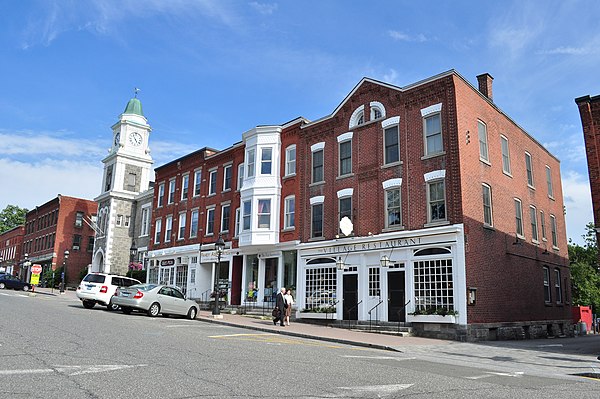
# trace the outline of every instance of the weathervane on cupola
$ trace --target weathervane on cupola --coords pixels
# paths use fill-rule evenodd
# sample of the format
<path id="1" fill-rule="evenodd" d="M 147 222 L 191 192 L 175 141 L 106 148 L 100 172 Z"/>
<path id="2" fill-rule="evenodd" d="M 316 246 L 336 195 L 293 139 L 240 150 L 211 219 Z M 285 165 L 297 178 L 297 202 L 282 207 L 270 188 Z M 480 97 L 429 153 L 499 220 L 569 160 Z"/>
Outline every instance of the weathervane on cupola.
<path id="1" fill-rule="evenodd" d="M 142 90 L 136 87 L 134 87 L 134 98 L 137 98 L 137 95 L 139 91 L 140 91 Z"/>

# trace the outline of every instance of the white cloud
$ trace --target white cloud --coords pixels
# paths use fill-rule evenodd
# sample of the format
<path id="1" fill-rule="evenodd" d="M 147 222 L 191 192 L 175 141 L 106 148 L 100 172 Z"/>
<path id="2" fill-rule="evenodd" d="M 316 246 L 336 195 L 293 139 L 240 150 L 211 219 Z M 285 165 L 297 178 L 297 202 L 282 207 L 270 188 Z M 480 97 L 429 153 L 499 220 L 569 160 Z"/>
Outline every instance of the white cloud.
<path id="1" fill-rule="evenodd" d="M 265 3 L 261 3 L 254 1 L 255 2 L 250 2 L 249 5 L 261 14 L 266 15 L 271 15 L 276 11 L 278 7 L 278 3 L 269 4 Z"/>
<path id="2" fill-rule="evenodd" d="M 0 148 L 0 155 L 4 155 L 12 157 L 25 155 L 34 157 L 40 155 L 51 158 L 75 157 L 80 158 L 84 156 L 89 159 L 99 159 L 106 154 L 100 142 L 84 139 L 74 139 L 75 134 L 66 132 L 43 132 L 23 131 L 11 132 L 0 129 L 0 141 L 3 145 Z"/>
<path id="3" fill-rule="evenodd" d="M 595 48 L 594 49 L 587 47 L 561 47 L 563 46 L 552 49 L 546 50 L 541 50 L 537 52 L 537 54 L 546 55 L 588 55 L 598 53 L 599 50 Z"/>
<path id="4" fill-rule="evenodd" d="M 398 73 L 395 69 L 391 68 L 390 68 L 389 72 L 385 73 L 383 76 L 383 81 L 390 84 L 399 85 L 398 78 Z"/>
<path id="5" fill-rule="evenodd" d="M 586 224 L 593 221 L 593 217 L 590 187 L 588 177 L 575 171 L 566 171 L 562 177 L 562 185 L 564 202 L 566 209 L 567 237 L 572 239 L 576 244 L 583 245 L 582 235 L 586 234 Z"/>
<path id="6" fill-rule="evenodd" d="M 399 31 L 391 30 L 389 32 L 388 30 L 388 35 L 393 39 L 397 41 L 414 42 L 424 42 L 428 41 L 428 38 L 424 35 L 422 34 L 410 35 Z"/>

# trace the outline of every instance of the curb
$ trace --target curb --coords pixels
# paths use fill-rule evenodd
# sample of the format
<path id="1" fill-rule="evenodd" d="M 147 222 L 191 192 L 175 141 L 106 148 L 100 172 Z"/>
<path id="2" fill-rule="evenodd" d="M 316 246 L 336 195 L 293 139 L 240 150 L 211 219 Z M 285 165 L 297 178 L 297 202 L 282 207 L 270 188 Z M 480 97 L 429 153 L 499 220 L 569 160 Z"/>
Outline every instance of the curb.
<path id="1" fill-rule="evenodd" d="M 390 351 L 401 353 L 404 352 L 389 346 L 342 339 L 325 337 L 312 335 L 290 331 L 280 330 L 274 330 L 257 326 L 250 326 L 238 324 L 231 322 L 217 320 L 204 318 L 197 318 L 197 320 L 204 322 L 217 324 L 246 329 L 258 331 L 291 336 L 301 338 L 330 342 L 354 346 L 365 347 L 374 349 Z"/>

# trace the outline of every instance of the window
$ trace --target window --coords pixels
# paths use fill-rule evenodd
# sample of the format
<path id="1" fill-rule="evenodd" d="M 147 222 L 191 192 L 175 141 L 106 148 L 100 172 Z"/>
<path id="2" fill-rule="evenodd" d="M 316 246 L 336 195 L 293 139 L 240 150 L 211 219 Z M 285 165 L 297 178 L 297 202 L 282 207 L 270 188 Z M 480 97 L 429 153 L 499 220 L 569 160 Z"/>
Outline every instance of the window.
<path id="1" fill-rule="evenodd" d="M 554 215 L 550 215 L 551 229 L 552 243 L 553 247 L 557 248 L 558 247 L 557 234 L 557 228 L 556 219 Z"/>
<path id="2" fill-rule="evenodd" d="M 400 187 L 399 187 L 386 190 L 386 228 L 390 228 L 399 227 L 402 225 L 401 210 L 401 196 Z"/>
<path id="3" fill-rule="evenodd" d="M 336 301 L 337 283 L 337 271 L 335 266 L 327 266 L 323 265 L 323 267 L 310 267 L 305 270 L 305 276 L 306 286 L 304 302 L 307 309 L 316 309 L 326 307 L 333 307 Z"/>
<path id="4" fill-rule="evenodd" d="M 480 159 L 489 162 L 488 146 L 487 127 L 482 121 L 478 121 L 478 133 L 480 153 Z"/>
<path id="5" fill-rule="evenodd" d="M 296 172 L 296 145 L 290 145 L 286 150 L 285 176 L 294 175 Z"/>
<path id="6" fill-rule="evenodd" d="M 547 239 L 546 234 L 545 215 L 543 211 L 540 211 L 541 227 L 542 238 L 545 242 Z"/>
<path id="7" fill-rule="evenodd" d="M 311 236 L 312 238 L 316 238 L 323 237 L 323 204 L 321 203 L 312 205 Z"/>
<path id="8" fill-rule="evenodd" d="M 81 242 L 81 235 L 74 235 L 73 238 L 73 245 L 72 249 L 77 251 L 80 250 Z"/>
<path id="9" fill-rule="evenodd" d="M 230 205 L 224 205 L 222 206 L 221 215 L 221 232 L 227 232 L 229 231 L 230 219 Z"/>
<path id="10" fill-rule="evenodd" d="M 515 205 L 516 229 L 516 235 L 519 237 L 524 237 L 523 230 L 522 209 L 522 204 L 520 200 L 515 198 L 514 201 Z"/>
<path id="11" fill-rule="evenodd" d="M 551 301 L 551 296 L 550 279 L 549 270 L 547 267 L 543 267 L 543 274 L 544 294 L 544 299 L 545 303 L 550 303 Z"/>
<path id="12" fill-rule="evenodd" d="M 201 170 L 196 170 L 194 173 L 194 196 L 199 196 L 201 192 L 201 188 L 200 190 L 201 184 L 201 178 L 202 174 Z"/>
<path id="13" fill-rule="evenodd" d="M 198 233 L 199 210 L 193 210 L 191 213 L 190 235 L 190 237 L 197 237 Z"/>
<path id="14" fill-rule="evenodd" d="M 339 175 L 342 176 L 347 175 L 352 173 L 352 141 L 351 139 L 339 143 Z"/>
<path id="15" fill-rule="evenodd" d="M 561 280 L 561 276 L 559 268 L 554 270 L 555 278 L 555 293 L 556 303 L 562 303 L 562 297 Z"/>
<path id="16" fill-rule="evenodd" d="M 488 184 L 483 184 L 482 187 L 483 204 L 484 216 L 484 224 L 488 226 L 493 226 L 492 209 L 492 199 L 491 188 Z"/>
<path id="17" fill-rule="evenodd" d="M 157 207 L 162 207 L 163 205 L 165 191 L 165 187 L 164 183 L 161 183 L 158 188 L 157 205 Z"/>
<path id="18" fill-rule="evenodd" d="M 378 267 L 370 267 L 369 270 L 369 296 L 375 297 L 376 296 L 380 296 L 380 268 Z"/>
<path id="19" fill-rule="evenodd" d="M 160 239 L 162 232 L 162 221 L 161 219 L 157 219 L 155 225 L 155 238 L 154 242 L 157 244 L 160 243 Z"/>
<path id="20" fill-rule="evenodd" d="M 169 242 L 171 241 L 172 227 L 172 216 L 168 216 L 166 219 L 165 234 L 165 242 Z"/>
<path id="21" fill-rule="evenodd" d="M 243 202 L 243 230 L 249 230 L 251 226 L 251 218 L 252 204 L 250 200 L 248 200 Z"/>
<path id="22" fill-rule="evenodd" d="M 323 149 L 321 149 L 316 151 L 312 152 L 312 183 L 316 183 L 324 181 L 323 166 Z"/>
<path id="23" fill-rule="evenodd" d="M 241 213 L 241 208 L 237 208 L 235 214 L 235 230 L 234 235 L 235 237 L 239 236 L 240 231 L 240 227 L 241 217 L 240 219 Z"/>
<path id="24" fill-rule="evenodd" d="M 505 136 L 501 136 L 501 142 L 502 162 L 503 172 L 509 175 L 511 174 L 510 158 L 510 154 L 509 149 L 508 140 Z"/>
<path id="25" fill-rule="evenodd" d="M 264 175 L 270 175 L 272 172 L 272 148 L 263 148 L 261 152 L 261 174 Z"/>
<path id="26" fill-rule="evenodd" d="M 426 311 L 430 309 L 435 310 L 439 309 L 454 310 L 454 305 L 452 263 L 452 259 L 438 259 L 414 262 L 414 284 L 415 306 L 416 311 Z"/>
<path id="27" fill-rule="evenodd" d="M 123 215 L 117 215 L 116 220 L 116 225 L 117 227 L 121 227 L 123 223 Z"/>
<path id="28" fill-rule="evenodd" d="M 182 176 L 182 182 L 181 189 L 182 193 L 181 196 L 181 200 L 186 200 L 188 196 L 189 178 L 189 174 L 187 174 Z"/>
<path id="29" fill-rule="evenodd" d="M 113 172 L 113 165 L 109 165 L 106 170 L 105 189 L 105 191 L 110 191 L 112 186 Z"/>
<path id="30" fill-rule="evenodd" d="M 186 222 L 187 217 L 186 213 L 181 213 L 179 216 L 179 224 L 178 239 L 180 239 L 180 240 L 185 238 L 185 234 Z"/>
<path id="31" fill-rule="evenodd" d="M 424 118 L 425 144 L 425 155 L 431 155 L 443 152 L 443 147 L 441 125 L 441 116 L 440 112 L 435 114 L 431 115 Z"/>
<path id="32" fill-rule="evenodd" d="M 271 204 L 271 199 L 258 199 L 258 228 L 270 228 Z"/>
<path id="33" fill-rule="evenodd" d="M 140 236 L 146 236 L 149 234 L 150 216 L 150 208 L 148 207 L 144 207 L 143 209 L 142 207 L 141 223 L 141 227 Z"/>
<path id="34" fill-rule="evenodd" d="M 553 191 L 553 186 L 552 181 L 551 170 L 549 166 L 546 166 L 546 175 L 547 181 L 548 195 L 550 198 L 554 198 Z"/>
<path id="35" fill-rule="evenodd" d="M 443 221 L 446 220 L 445 197 L 445 184 L 443 180 L 441 181 L 436 181 L 428 183 L 428 198 L 429 222 Z"/>
<path id="36" fill-rule="evenodd" d="M 131 218 L 130 216 L 126 215 L 124 221 L 124 227 L 128 227 L 130 226 L 130 222 Z"/>
<path id="37" fill-rule="evenodd" d="M 206 235 L 210 235 L 214 234 L 214 224 L 215 208 L 211 208 L 207 209 L 207 220 Z"/>
<path id="38" fill-rule="evenodd" d="M 347 217 L 352 221 L 352 197 L 345 197 L 339 199 L 339 209 L 338 222 L 342 220 L 342 218 Z"/>
<path id="39" fill-rule="evenodd" d="M 292 196 L 291 197 L 287 197 L 285 200 L 284 209 L 284 219 L 285 217 L 284 224 L 284 228 L 288 229 L 289 228 L 293 228 L 295 225 L 295 198 L 296 197 Z"/>
<path id="40" fill-rule="evenodd" d="M 250 149 L 247 153 L 247 162 L 248 166 L 247 175 L 248 178 L 253 177 L 255 173 L 255 151 L 254 149 Z"/>
<path id="41" fill-rule="evenodd" d="M 209 190 L 208 195 L 212 195 L 216 194 L 217 174 L 217 170 L 213 170 L 209 172 Z"/>
<path id="42" fill-rule="evenodd" d="M 92 236 L 89 236 L 88 239 L 87 251 L 93 251 L 94 245 L 94 239 L 96 239 Z M 53 246 L 52 242 L 51 245 L 52 246 Z"/>
<path id="43" fill-rule="evenodd" d="M 174 202 L 175 194 L 175 181 L 174 179 L 169 182 L 169 189 L 168 204 L 172 204 Z"/>
<path id="44" fill-rule="evenodd" d="M 384 130 L 384 164 L 389 164 L 399 162 L 399 140 L 398 125 L 389 127 Z"/>
<path id="45" fill-rule="evenodd" d="M 244 165 L 243 163 L 238 165 L 238 183 L 237 190 L 239 190 L 241 189 L 243 185 L 244 173 Z"/>
<path id="46" fill-rule="evenodd" d="M 223 191 L 226 191 L 231 190 L 232 169 L 232 165 L 228 165 L 224 167 L 224 176 L 223 187 Z"/>
<path id="47" fill-rule="evenodd" d="M 135 173 L 133 173 L 129 172 L 127 178 L 127 189 L 130 191 L 135 191 L 136 185 L 136 179 L 137 177 Z"/>
<path id="48" fill-rule="evenodd" d="M 533 173 L 532 164 L 532 158 L 530 154 L 526 152 L 525 154 L 525 158 L 527 174 L 527 182 L 528 186 L 533 187 L 534 187 Z"/>
<path id="49" fill-rule="evenodd" d="M 84 214 L 83 212 L 76 212 L 75 227 L 81 227 L 83 226 L 83 222 Z"/>
<path id="50" fill-rule="evenodd" d="M 537 242 L 539 238 L 538 235 L 537 214 L 537 210 L 534 206 L 530 206 L 530 217 L 531 221 L 532 239 L 535 242 Z"/>

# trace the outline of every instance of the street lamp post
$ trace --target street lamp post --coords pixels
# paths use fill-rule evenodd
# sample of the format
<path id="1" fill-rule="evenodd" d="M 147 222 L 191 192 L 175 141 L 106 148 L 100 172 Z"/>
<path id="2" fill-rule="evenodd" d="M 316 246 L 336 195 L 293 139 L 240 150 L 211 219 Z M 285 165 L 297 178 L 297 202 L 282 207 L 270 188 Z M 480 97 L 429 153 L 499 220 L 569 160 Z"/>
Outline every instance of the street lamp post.
<path id="1" fill-rule="evenodd" d="M 220 268 L 220 264 L 221 256 L 225 247 L 225 243 L 220 233 L 218 239 L 214 245 L 217 253 L 217 263 L 215 268 L 214 283 L 215 305 L 214 304 L 212 315 L 215 316 L 220 316 L 219 301 L 219 296 L 218 276 Z"/>
<path id="2" fill-rule="evenodd" d="M 31 265 L 31 261 L 29 261 L 28 257 L 29 257 L 28 253 L 25 253 L 24 256 L 24 260 L 23 265 L 25 274 L 23 271 L 20 272 L 22 281 L 26 281 L 29 268 Z M 24 278 L 23 276 L 24 273 Z"/>
<path id="3" fill-rule="evenodd" d="M 64 294 L 66 288 L 67 268 L 67 262 L 69 255 L 70 254 L 68 250 L 65 250 L 64 253 L 63 270 L 61 278 L 60 294 Z"/>
<path id="4" fill-rule="evenodd" d="M 133 240 L 130 249 L 130 262 L 129 266 L 130 272 L 130 276 L 132 276 L 133 267 L 133 263 L 137 254 L 138 251 L 135 245 L 135 243 Z"/>

